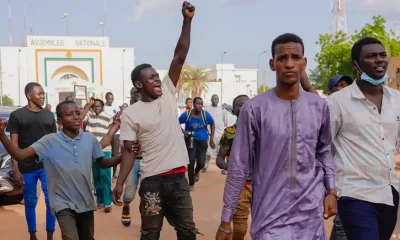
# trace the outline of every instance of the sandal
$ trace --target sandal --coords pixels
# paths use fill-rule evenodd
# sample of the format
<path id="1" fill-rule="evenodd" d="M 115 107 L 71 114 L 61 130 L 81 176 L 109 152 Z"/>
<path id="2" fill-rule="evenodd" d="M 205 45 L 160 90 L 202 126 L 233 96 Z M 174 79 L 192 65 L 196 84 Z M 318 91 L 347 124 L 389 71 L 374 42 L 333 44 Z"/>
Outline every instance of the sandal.
<path id="1" fill-rule="evenodd" d="M 131 206 L 125 206 L 125 204 L 122 211 L 121 220 L 122 224 L 127 227 L 130 226 L 131 222 L 130 207 Z"/>

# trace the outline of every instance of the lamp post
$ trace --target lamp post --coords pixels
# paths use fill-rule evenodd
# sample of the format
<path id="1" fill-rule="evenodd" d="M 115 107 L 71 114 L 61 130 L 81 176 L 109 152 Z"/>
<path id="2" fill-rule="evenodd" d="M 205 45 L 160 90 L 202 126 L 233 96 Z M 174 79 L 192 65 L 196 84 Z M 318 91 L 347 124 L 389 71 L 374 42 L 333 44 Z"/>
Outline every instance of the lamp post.
<path id="1" fill-rule="evenodd" d="M 227 52 L 225 51 L 224 51 L 221 56 L 221 102 L 223 105 L 223 82 L 224 68 L 223 70 L 224 64 L 224 57 Z"/>
<path id="2" fill-rule="evenodd" d="M 122 77 L 123 83 L 122 81 L 123 93 L 123 104 L 125 100 L 125 89 L 124 74 L 124 57 L 125 49 L 123 49 L 122 54 L 121 61 L 122 59 L 121 63 L 122 61 L 121 66 L 122 64 Z"/>
<path id="3" fill-rule="evenodd" d="M 21 106 L 21 87 L 20 72 L 20 55 L 21 49 L 19 49 L 18 52 L 18 106 Z"/>
<path id="4" fill-rule="evenodd" d="M 266 51 L 261 52 L 259 55 L 258 53 L 257 60 L 257 90 L 259 86 L 259 66 L 260 56 L 266 53 Z"/>

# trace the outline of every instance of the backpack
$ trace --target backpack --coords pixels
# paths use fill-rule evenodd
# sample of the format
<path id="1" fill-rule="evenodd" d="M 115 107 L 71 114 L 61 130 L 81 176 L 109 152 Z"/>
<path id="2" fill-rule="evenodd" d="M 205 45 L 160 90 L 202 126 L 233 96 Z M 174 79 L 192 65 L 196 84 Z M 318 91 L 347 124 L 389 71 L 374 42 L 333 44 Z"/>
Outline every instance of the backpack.
<path id="1" fill-rule="evenodd" d="M 202 119 L 206 126 L 206 130 L 208 135 L 212 135 L 209 132 L 208 127 L 207 127 L 209 124 L 206 119 L 206 115 L 204 110 L 201 110 L 201 111 L 200 115 Z M 193 109 L 192 109 L 188 111 L 187 116 L 185 120 L 185 123 L 190 120 L 191 116 L 192 118 L 192 113 Z"/>

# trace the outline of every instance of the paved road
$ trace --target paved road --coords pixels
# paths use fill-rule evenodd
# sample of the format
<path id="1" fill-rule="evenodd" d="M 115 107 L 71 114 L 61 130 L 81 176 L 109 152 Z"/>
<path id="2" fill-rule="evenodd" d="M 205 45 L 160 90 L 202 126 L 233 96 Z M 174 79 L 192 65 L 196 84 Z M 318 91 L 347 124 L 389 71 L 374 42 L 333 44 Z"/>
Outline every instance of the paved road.
<path id="1" fill-rule="evenodd" d="M 225 177 L 217 169 L 215 165 L 210 165 L 211 169 L 206 174 L 202 174 L 200 181 L 192 195 L 194 207 L 195 221 L 198 228 L 205 236 L 198 236 L 199 240 L 213 240 L 219 222 L 222 205 L 222 192 L 224 187 Z M 100 211 L 95 213 L 95 234 L 97 240 L 136 240 L 140 239 L 140 217 L 138 211 L 138 198 L 132 203 L 131 210 L 132 208 L 133 221 L 130 227 L 123 227 L 120 221 L 120 214 L 121 208 L 114 207 L 113 212 L 108 214 Z M 24 215 L 24 207 L 21 205 L 11 205 L 9 206 L 0 206 L 0 239 L 24 240 L 28 239 L 27 227 Z M 37 208 L 37 227 L 39 240 L 45 240 L 45 208 L 42 193 L 41 198 Z M 176 239 L 174 231 L 165 220 L 164 228 L 161 239 L 166 240 Z M 327 233 L 329 233 L 332 226 L 331 220 L 326 222 Z M 61 240 L 59 228 L 55 233 L 55 240 Z M 251 240 L 250 236 L 247 236 L 246 240 Z"/>

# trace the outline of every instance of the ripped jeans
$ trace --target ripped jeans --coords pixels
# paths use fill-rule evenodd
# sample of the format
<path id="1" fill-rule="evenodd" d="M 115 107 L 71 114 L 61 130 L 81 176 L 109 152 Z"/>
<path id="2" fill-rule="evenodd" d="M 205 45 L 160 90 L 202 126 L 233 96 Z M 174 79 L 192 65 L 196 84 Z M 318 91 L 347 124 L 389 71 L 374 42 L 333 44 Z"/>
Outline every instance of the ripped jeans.
<path id="1" fill-rule="evenodd" d="M 139 191 L 140 201 L 140 205 L 139 209 L 141 214 L 141 240 L 156 240 L 160 239 L 160 233 L 162 228 L 164 216 L 165 216 L 170 225 L 174 227 L 177 233 L 177 240 L 195 240 L 198 231 L 193 220 L 193 207 L 189 189 L 189 185 L 184 173 L 162 176 L 153 176 L 142 179 Z"/>

